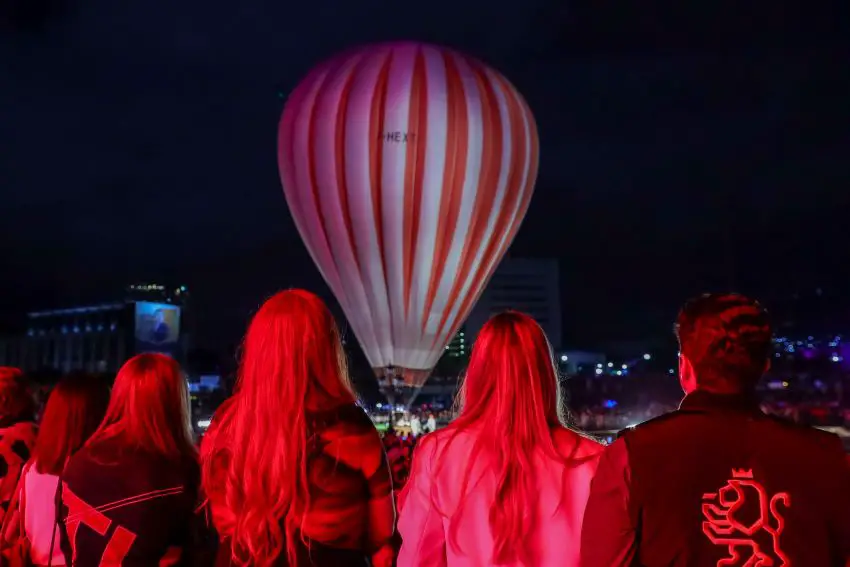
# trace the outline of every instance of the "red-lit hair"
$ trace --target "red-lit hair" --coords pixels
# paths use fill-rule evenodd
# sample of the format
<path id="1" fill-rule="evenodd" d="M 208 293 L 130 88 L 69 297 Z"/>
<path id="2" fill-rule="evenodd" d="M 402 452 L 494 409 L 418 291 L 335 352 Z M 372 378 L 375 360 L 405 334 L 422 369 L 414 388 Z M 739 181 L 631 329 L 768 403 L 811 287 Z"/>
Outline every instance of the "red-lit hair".
<path id="1" fill-rule="evenodd" d="M 561 391 L 550 345 L 542 329 L 531 317 L 521 313 L 509 311 L 494 316 L 482 328 L 474 345 L 469 364 L 458 395 L 459 415 L 446 429 L 448 442 L 440 453 L 445 453 L 445 449 L 459 432 L 471 432 L 475 439 L 461 486 L 461 499 L 457 510 L 463 507 L 463 499 L 468 490 L 473 464 L 485 467 L 495 473 L 496 483 L 495 497 L 491 506 L 489 520 L 494 542 L 493 563 L 500 564 L 527 560 L 524 543 L 531 540 L 538 499 L 532 462 L 535 455 L 541 454 L 554 460 L 566 462 L 553 439 L 556 428 L 565 428 Z M 455 546 L 460 514 L 450 512 L 450 543 Z M 439 474 L 444 457 L 437 455 L 435 474 Z"/>
<path id="2" fill-rule="evenodd" d="M 90 376 L 80 374 L 67 377 L 55 386 L 49 396 L 39 428 L 38 435 L 33 454 L 36 470 L 43 474 L 60 475 L 68 458 L 81 447 L 97 428 L 104 416 L 109 400 L 109 389 L 102 383 Z"/>
<path id="3" fill-rule="evenodd" d="M 126 362 L 118 372 L 104 419 L 87 443 L 88 446 L 107 440 L 115 440 L 126 447 L 160 456 L 177 463 L 196 458 L 196 450 L 193 444 L 187 383 L 179 364 L 169 356 L 155 353 L 148 353 L 135 356 Z"/>
<path id="4" fill-rule="evenodd" d="M 296 533 L 310 504 L 307 472 L 308 430 L 306 412 L 325 410 L 354 402 L 338 330 L 332 315 L 318 296 L 302 290 L 289 290 L 277 293 L 262 306 L 251 322 L 244 341 L 243 355 L 234 397 L 216 416 L 203 450 L 202 471 L 204 487 L 214 506 L 225 507 L 232 522 L 231 544 L 235 561 L 256 566 L 272 565 L 285 550 L 291 565 L 295 565 Z"/>

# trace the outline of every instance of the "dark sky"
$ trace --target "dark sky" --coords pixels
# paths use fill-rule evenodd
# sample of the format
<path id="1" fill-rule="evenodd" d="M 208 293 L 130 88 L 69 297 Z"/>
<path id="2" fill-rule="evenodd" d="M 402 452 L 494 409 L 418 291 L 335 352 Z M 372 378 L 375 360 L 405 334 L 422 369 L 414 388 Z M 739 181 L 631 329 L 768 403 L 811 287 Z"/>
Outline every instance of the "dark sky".
<path id="1" fill-rule="evenodd" d="M 324 289 L 291 223 L 280 187 L 275 159 L 276 128 L 284 97 L 313 64 L 351 44 L 392 39 L 418 39 L 448 44 L 479 56 L 504 72 L 525 95 L 536 115 L 541 132 L 541 172 L 529 213 L 511 254 L 556 257 L 560 259 L 567 338 L 579 344 L 666 330 L 680 300 L 703 289 L 736 288 L 772 298 L 819 286 L 842 301 L 850 281 L 850 192 L 850 58 L 847 3 L 818 2 L 818 9 L 773 2 L 710 2 L 711 10 L 682 9 L 681 2 L 604 3 L 597 0 L 436 0 L 426 3 L 339 0 L 287 1 L 70 0 L 58 8 L 25 19 L 17 8 L 46 0 L 0 0 L 5 21 L 0 49 L 0 314 L 110 295 L 131 280 L 164 280 L 191 285 L 208 339 L 238 335 L 249 310 L 275 289 L 295 285 Z"/>

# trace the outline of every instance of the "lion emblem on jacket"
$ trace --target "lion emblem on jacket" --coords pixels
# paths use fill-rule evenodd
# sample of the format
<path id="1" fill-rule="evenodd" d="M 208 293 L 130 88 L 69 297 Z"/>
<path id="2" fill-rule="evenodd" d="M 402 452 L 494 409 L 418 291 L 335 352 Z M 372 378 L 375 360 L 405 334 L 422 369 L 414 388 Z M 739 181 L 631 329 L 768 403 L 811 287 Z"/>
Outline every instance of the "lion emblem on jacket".
<path id="1" fill-rule="evenodd" d="M 791 562 L 781 549 L 781 537 L 786 523 L 781 513 L 791 505 L 789 493 L 778 493 L 770 497 L 764 486 L 755 480 L 751 470 L 733 470 L 731 479 L 716 492 L 703 495 L 702 512 L 705 519 L 702 525 L 703 532 L 713 544 L 728 547 L 728 556 L 717 562 L 717 567 L 791 567 Z M 778 509 L 781 503 L 783 510 Z"/>

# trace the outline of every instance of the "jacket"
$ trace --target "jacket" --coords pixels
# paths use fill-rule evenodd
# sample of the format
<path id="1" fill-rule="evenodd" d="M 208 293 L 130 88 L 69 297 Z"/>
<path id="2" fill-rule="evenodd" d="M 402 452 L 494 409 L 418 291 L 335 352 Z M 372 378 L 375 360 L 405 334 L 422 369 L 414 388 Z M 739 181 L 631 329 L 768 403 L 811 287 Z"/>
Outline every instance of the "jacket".
<path id="1" fill-rule="evenodd" d="M 199 473 L 197 462 L 190 460 L 183 463 L 170 462 L 161 457 L 125 447 L 112 438 L 85 447 L 71 457 L 62 475 L 61 500 L 61 542 L 67 564 L 82 567 L 102 565 L 113 567 L 137 567 L 187 565 L 193 562 L 192 554 L 197 517 L 195 513 L 198 497 Z"/>
<path id="2" fill-rule="evenodd" d="M 476 435 L 470 431 L 441 430 L 422 438 L 414 455 L 412 474 L 406 487 L 399 518 L 399 531 L 403 541 L 397 567 L 484 567 L 492 564 L 494 541 L 489 522 L 490 508 L 495 496 L 495 474 L 489 468 L 480 466 L 481 460 L 469 461 Z M 572 467 L 541 454 L 532 459 L 538 498 L 537 517 L 531 517 L 533 537 L 526 543 L 535 567 L 575 567 L 578 562 L 581 524 L 590 484 L 602 447 L 594 441 L 566 429 L 556 429 L 553 434 L 558 451 L 575 462 Z M 454 538 L 450 527 L 450 518 L 457 516 L 458 532 Z M 466 494 L 461 494 L 467 469 L 471 470 Z"/>
<path id="3" fill-rule="evenodd" d="M 712 394 L 698 391 L 685 397 L 678 410 L 626 431 L 605 451 L 593 482 L 582 534 L 582 567 L 702 567 L 731 566 L 816 567 L 844 566 L 850 555 L 850 471 L 841 443 L 836 436 L 764 414 L 753 397 Z"/>

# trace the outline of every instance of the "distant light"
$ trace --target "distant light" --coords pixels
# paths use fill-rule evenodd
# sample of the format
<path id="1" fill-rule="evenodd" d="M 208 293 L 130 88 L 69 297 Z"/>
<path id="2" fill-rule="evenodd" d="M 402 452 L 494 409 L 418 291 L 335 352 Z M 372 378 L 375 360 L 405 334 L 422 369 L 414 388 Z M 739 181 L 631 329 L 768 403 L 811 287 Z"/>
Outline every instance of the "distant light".
<path id="1" fill-rule="evenodd" d="M 643 355 L 643 359 L 648 361 L 649 360 L 651 359 L 651 355 L 648 353 L 647 353 Z"/>
<path id="2" fill-rule="evenodd" d="M 785 381 L 782 382 L 782 387 L 784 388 L 788 388 L 789 386 L 789 382 Z"/>
<path id="3" fill-rule="evenodd" d="M 603 365 L 600 363 L 598 363 L 597 366 L 598 369 L 601 369 Z"/>
<path id="4" fill-rule="evenodd" d="M 668 372 L 671 376 L 672 375 L 676 372 L 672 368 L 668 370 Z"/>
<path id="5" fill-rule="evenodd" d="M 561 355 L 560 360 L 563 362 L 567 362 L 568 360 L 568 356 L 566 355 Z"/>
<path id="6" fill-rule="evenodd" d="M 211 420 L 207 419 L 202 419 L 204 420 L 200 420 L 197 422 L 197 426 L 202 429 L 206 429 L 210 426 L 211 422 Z"/>
<path id="7" fill-rule="evenodd" d="M 628 368 L 628 365 L 624 364 L 623 364 L 621 368 L 624 370 Z"/>
<path id="8" fill-rule="evenodd" d="M 601 368 L 596 368 L 595 372 L 597 375 L 601 375 L 603 371 L 602 370 Z"/>
<path id="9" fill-rule="evenodd" d="M 606 365 L 610 368 L 614 367 L 613 366 L 613 364 L 614 363 L 610 362 Z"/>
<path id="10" fill-rule="evenodd" d="M 617 370 L 619 371 L 616 371 L 616 375 L 618 376 L 622 376 L 623 372 L 621 370 Z"/>
<path id="11" fill-rule="evenodd" d="M 381 409 L 383 407 L 381 403 L 376 403 L 376 407 L 377 409 Z"/>
<path id="12" fill-rule="evenodd" d="M 834 363 L 840 362 L 841 358 L 837 355 L 833 355 L 831 358 L 832 362 L 836 362 Z"/>

